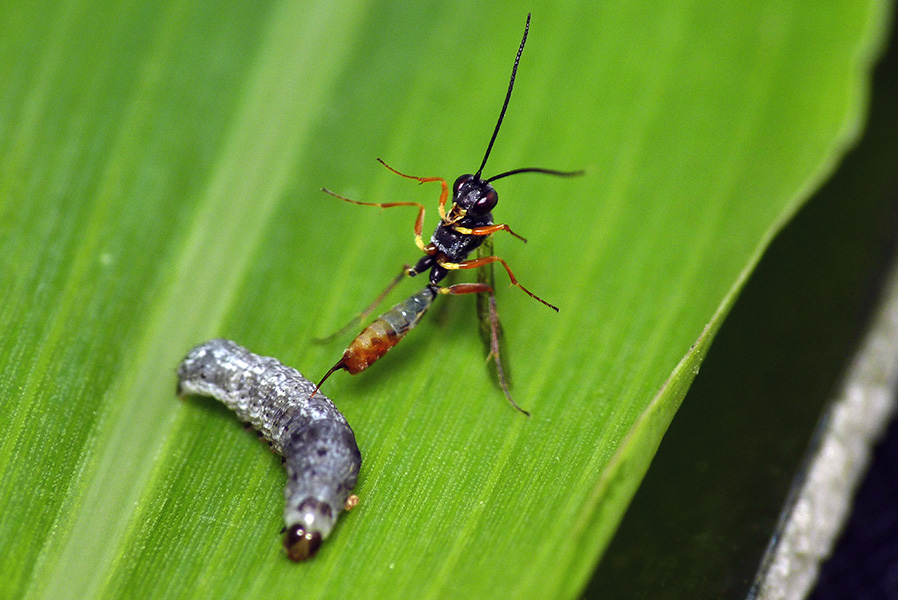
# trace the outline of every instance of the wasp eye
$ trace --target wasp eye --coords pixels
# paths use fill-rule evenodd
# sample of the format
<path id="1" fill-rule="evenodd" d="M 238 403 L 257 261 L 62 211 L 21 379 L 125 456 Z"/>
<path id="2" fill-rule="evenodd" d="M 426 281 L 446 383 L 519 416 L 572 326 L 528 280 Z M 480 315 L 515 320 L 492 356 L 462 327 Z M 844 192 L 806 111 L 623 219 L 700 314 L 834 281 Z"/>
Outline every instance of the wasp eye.
<path id="1" fill-rule="evenodd" d="M 471 212 L 478 214 L 484 214 L 490 212 L 496 205 L 498 201 L 498 193 L 492 188 L 489 186 L 475 202 Z"/>
<path id="2" fill-rule="evenodd" d="M 453 185 L 453 195 L 457 195 L 462 185 L 471 181 L 475 178 L 472 174 L 465 174 L 458 177 L 455 181 Z"/>

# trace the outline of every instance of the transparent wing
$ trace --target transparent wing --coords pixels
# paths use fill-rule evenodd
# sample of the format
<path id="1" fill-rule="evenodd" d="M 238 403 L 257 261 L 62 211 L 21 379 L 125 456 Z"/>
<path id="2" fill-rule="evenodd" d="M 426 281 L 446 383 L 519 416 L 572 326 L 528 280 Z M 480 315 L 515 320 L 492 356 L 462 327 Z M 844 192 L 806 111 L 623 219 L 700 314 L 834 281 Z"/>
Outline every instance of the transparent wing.
<path id="1" fill-rule="evenodd" d="M 496 305 L 494 264 L 489 264 L 477 270 L 477 281 L 488 285 L 495 291 L 491 294 L 476 294 L 476 307 L 479 324 L 479 332 L 484 345 L 487 364 L 495 361 L 495 369 L 489 369 L 494 382 L 507 394 L 511 386 L 511 377 L 507 359 L 508 353 L 503 332 Z M 492 237 L 488 237 L 477 250 L 477 258 L 494 255 Z M 507 358 L 503 362 L 502 357 Z"/>

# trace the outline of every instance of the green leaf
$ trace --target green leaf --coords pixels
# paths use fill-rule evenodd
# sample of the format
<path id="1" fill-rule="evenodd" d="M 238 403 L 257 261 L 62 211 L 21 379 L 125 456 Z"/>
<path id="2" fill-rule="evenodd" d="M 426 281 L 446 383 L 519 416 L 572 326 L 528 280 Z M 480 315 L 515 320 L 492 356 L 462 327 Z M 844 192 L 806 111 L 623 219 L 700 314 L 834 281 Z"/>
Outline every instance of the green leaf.
<path id="1" fill-rule="evenodd" d="M 9 3 L 0 6 L 0 412 L 5 429 L 0 445 L 0 587 L 8 597 L 440 597 L 573 597 L 581 590 L 619 521 L 726 313 L 769 241 L 837 163 L 863 122 L 871 61 L 880 45 L 890 5 L 883 1 L 725 3 L 677 2 L 617 6 L 555 2 L 520 8 L 500 4 L 208 3 L 191 2 Z M 281 554 L 279 535 L 284 475 L 278 461 L 213 400 L 174 398 L 174 369 L 191 344 L 222 335 L 318 378 L 339 356 L 343 347 L 311 345 L 366 305 L 404 264 L 415 260 L 411 208 L 382 211 L 342 203 L 317 191 L 322 185 L 360 201 L 420 201 L 429 207 L 425 228 L 434 227 L 437 186 L 417 186 L 380 168 L 375 156 L 408 173 L 449 178 L 477 169 L 492 130 L 528 8 L 534 17 L 511 104 L 485 174 L 526 166 L 589 171 L 578 180 L 523 175 L 500 181 L 496 218 L 528 238 L 528 244 L 497 233 L 494 246 L 523 284 L 562 309 L 557 315 L 513 288 L 498 290 L 517 402 L 534 414 L 528 419 L 511 409 L 484 366 L 472 297 L 446 298 L 387 358 L 356 378 L 338 372 L 325 387 L 355 429 L 364 460 L 358 488 L 362 504 L 344 518 L 313 562 L 295 566 Z M 391 302 L 418 289 L 418 281 L 404 283 Z"/>

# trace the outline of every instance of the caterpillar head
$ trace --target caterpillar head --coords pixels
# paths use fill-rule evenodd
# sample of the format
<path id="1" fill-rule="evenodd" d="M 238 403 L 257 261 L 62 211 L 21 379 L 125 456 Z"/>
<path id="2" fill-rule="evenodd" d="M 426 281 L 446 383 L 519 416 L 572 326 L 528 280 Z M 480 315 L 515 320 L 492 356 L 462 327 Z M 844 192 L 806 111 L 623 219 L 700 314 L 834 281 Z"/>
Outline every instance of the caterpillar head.
<path id="1" fill-rule="evenodd" d="M 335 519 L 331 507 L 326 503 L 314 498 L 309 498 L 304 501 L 294 510 L 290 510 L 288 516 L 284 544 L 289 558 L 296 562 L 307 560 L 316 554 L 323 540 L 330 532 L 333 527 Z"/>

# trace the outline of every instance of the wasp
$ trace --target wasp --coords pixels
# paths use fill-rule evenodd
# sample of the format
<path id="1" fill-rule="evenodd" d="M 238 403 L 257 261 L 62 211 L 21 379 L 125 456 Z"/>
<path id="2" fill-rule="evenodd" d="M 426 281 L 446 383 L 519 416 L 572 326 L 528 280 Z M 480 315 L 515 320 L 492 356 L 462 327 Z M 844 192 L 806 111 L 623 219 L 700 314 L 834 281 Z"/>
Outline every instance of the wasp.
<path id="1" fill-rule="evenodd" d="M 393 347 L 416 325 L 438 295 L 489 294 L 487 309 L 480 311 L 490 330 L 490 349 L 488 357 L 495 361 L 500 386 L 513 408 L 529 416 L 511 397 L 499 353 L 500 328 L 493 286 L 485 281 L 444 286 L 439 285 L 451 271 L 482 268 L 499 263 L 505 270 L 512 284 L 534 299 L 557 312 L 558 308 L 535 294 L 520 283 L 505 260 L 493 254 L 470 259 L 469 255 L 480 247 L 492 234 L 504 231 L 524 242 L 528 241 L 503 223 L 494 224 L 492 213 L 498 202 L 498 194 L 492 183 L 503 178 L 523 173 L 539 173 L 563 177 L 583 175 L 583 171 L 562 171 L 540 168 L 519 168 L 484 179 L 482 174 L 498 134 L 510 100 L 520 59 L 528 36 L 531 17 L 528 13 L 524 32 L 514 63 L 505 99 L 483 159 L 476 173 L 460 175 L 451 186 L 452 203 L 447 212 L 450 190 L 447 180 L 440 177 L 417 177 L 400 172 L 378 158 L 382 165 L 398 176 L 416 181 L 420 184 L 438 182 L 442 188 L 437 208 L 440 220 L 427 245 L 422 236 L 425 208 L 421 203 L 404 201 L 383 203 L 363 202 L 350 199 L 323 188 L 324 192 L 344 201 L 358 205 L 388 208 L 403 206 L 416 207 L 418 211 L 414 226 L 414 242 L 424 254 L 414 266 L 406 266 L 372 304 L 355 319 L 329 339 L 336 337 L 361 320 L 367 317 L 403 278 L 427 274 L 430 281 L 424 288 L 391 308 L 362 331 L 348 347 L 341 358 L 322 378 L 316 390 L 336 371 L 341 369 L 356 374 L 367 368 Z"/>

